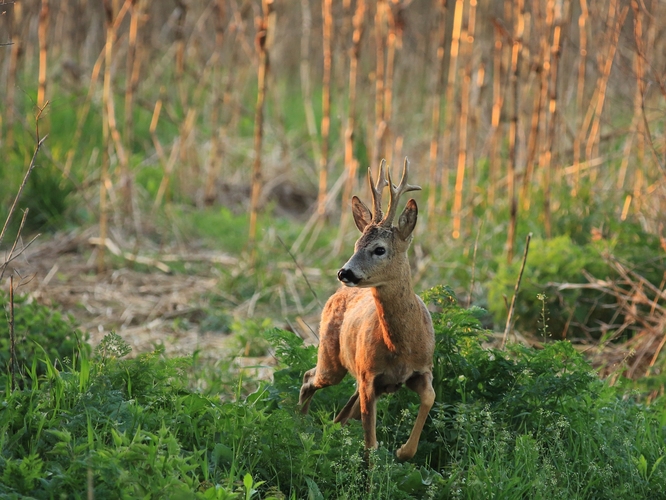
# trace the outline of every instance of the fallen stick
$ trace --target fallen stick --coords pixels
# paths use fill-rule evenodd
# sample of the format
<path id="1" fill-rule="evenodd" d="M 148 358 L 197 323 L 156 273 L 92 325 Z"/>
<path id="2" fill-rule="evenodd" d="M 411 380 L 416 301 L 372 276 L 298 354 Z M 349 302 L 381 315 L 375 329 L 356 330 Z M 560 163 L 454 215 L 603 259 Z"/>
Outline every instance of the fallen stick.
<path id="1" fill-rule="evenodd" d="M 526 244 L 524 252 L 521 266 L 517 281 L 515 285 L 514 292 L 509 310 L 501 347 L 502 349 L 505 347 L 509 332 L 510 332 L 512 325 L 516 299 L 519 290 L 522 277 L 525 266 L 529 248 L 532 233 L 529 233 L 526 238 Z"/>

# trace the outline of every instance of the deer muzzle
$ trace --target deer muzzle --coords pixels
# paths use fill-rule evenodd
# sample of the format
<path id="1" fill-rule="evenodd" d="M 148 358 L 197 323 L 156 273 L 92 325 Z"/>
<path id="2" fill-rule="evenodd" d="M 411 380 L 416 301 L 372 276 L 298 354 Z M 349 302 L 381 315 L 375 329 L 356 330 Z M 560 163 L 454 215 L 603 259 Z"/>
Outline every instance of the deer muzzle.
<path id="1" fill-rule="evenodd" d="M 338 271 L 338 279 L 344 284 L 348 286 L 356 286 L 362 280 L 356 276 L 352 270 L 343 268 Z"/>

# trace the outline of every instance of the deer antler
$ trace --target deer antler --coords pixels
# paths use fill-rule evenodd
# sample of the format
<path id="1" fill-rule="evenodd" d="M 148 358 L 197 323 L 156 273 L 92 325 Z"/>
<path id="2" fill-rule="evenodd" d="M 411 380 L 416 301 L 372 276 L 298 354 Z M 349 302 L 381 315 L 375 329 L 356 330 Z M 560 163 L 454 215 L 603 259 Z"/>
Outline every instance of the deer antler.
<path id="1" fill-rule="evenodd" d="M 370 167 L 368 170 L 368 175 L 370 187 L 372 192 L 373 206 L 373 223 L 378 223 L 382 220 L 383 212 L 381 207 L 382 195 L 383 190 L 389 183 L 386 178 L 385 171 L 386 161 L 382 159 L 379 169 L 379 176 L 375 185 Z"/>
<path id="2" fill-rule="evenodd" d="M 400 198 L 405 192 L 421 190 L 421 186 L 412 185 L 408 184 L 407 181 L 409 170 L 409 162 L 406 156 L 405 158 L 402 176 L 400 183 L 397 187 L 393 184 L 391 179 L 390 170 L 387 170 L 388 183 L 390 191 L 389 203 L 387 213 L 380 223 L 382 225 L 387 226 L 391 226 L 397 210 L 397 206 Z"/>

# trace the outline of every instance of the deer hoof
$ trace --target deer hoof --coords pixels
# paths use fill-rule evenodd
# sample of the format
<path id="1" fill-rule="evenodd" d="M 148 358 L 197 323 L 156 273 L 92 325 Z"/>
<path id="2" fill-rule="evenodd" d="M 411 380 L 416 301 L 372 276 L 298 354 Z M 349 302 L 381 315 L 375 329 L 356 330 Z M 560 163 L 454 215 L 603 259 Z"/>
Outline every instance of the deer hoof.
<path id="1" fill-rule="evenodd" d="M 415 454 L 415 450 L 408 448 L 406 444 L 400 448 L 396 451 L 396 455 L 399 460 L 402 461 L 406 461 L 412 458 Z"/>

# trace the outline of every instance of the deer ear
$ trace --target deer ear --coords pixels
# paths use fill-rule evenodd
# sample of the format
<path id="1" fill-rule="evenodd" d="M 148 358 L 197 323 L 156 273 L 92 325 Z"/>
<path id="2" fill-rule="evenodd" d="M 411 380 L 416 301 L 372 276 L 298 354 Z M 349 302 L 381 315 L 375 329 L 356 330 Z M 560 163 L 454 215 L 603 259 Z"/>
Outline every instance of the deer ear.
<path id="1" fill-rule="evenodd" d="M 398 227 L 398 235 L 403 241 L 407 241 L 414 229 L 417 221 L 418 209 L 417 205 L 414 199 L 410 199 L 399 218 Z"/>
<path id="2" fill-rule="evenodd" d="M 363 232 L 366 226 L 371 222 L 372 218 L 372 214 L 368 208 L 357 196 L 353 196 L 352 201 L 352 212 L 355 223 L 358 229 Z"/>

